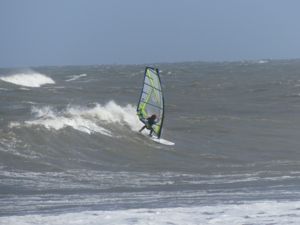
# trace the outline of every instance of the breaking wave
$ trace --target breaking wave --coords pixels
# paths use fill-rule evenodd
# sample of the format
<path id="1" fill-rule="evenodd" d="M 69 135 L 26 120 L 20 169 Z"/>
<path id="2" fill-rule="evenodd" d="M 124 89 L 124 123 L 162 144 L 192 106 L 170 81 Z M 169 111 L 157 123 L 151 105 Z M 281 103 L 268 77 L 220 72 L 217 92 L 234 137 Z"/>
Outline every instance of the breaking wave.
<path id="1" fill-rule="evenodd" d="M 86 77 L 88 75 L 86 74 L 82 74 L 78 75 L 74 75 L 70 77 L 71 78 L 66 80 L 67 82 L 72 81 L 78 80 L 79 79 L 83 77 Z"/>
<path id="2" fill-rule="evenodd" d="M 23 73 L 19 73 L 12 75 L 8 76 L 4 76 L 0 77 L 1 80 L 6 82 L 11 83 L 22 86 L 29 87 L 39 87 L 46 84 L 55 84 L 55 81 L 49 77 L 48 77 L 45 75 L 32 71 L 30 72 Z"/>
<path id="3" fill-rule="evenodd" d="M 96 104 L 92 107 L 72 106 L 68 106 L 66 109 L 59 111 L 52 107 L 48 106 L 43 107 L 39 107 L 33 106 L 31 109 L 35 119 L 24 121 L 25 126 L 42 126 L 48 129 L 52 129 L 57 130 L 63 129 L 67 127 L 71 127 L 76 130 L 90 134 L 96 132 L 105 135 L 110 136 L 114 136 L 110 128 L 112 124 L 116 124 L 124 126 L 128 126 L 131 130 L 136 131 L 142 126 L 136 116 L 136 107 L 129 104 L 123 107 L 117 104 L 113 101 L 109 101 L 106 105 Z M 13 122 L 9 126 L 14 127 L 21 126 L 21 124 Z"/>

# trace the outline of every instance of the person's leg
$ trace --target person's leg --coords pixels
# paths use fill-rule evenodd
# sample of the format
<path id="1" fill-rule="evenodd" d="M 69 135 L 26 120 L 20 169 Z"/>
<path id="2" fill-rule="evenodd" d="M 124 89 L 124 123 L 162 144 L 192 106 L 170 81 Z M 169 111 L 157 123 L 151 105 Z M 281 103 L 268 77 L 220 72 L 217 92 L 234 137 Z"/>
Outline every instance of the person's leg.
<path id="1" fill-rule="evenodd" d="M 152 137 L 153 129 L 151 128 L 149 136 Z"/>
<path id="2" fill-rule="evenodd" d="M 139 131 L 139 132 L 143 132 L 141 131 L 144 130 L 146 127 L 146 125 L 142 127 Z"/>

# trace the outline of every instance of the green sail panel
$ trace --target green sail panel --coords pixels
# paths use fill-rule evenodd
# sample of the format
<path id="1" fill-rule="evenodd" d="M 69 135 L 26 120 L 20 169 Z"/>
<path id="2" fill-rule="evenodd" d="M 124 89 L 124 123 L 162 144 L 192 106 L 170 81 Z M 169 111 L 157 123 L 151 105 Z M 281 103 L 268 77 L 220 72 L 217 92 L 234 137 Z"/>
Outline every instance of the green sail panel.
<path id="1" fill-rule="evenodd" d="M 137 114 L 140 120 L 146 125 L 147 118 L 154 114 L 157 116 L 156 122 L 152 127 L 157 137 L 160 138 L 163 124 L 164 114 L 164 101 L 159 71 L 157 68 L 146 67 L 144 75 L 144 79 L 143 86 L 137 108 Z"/>

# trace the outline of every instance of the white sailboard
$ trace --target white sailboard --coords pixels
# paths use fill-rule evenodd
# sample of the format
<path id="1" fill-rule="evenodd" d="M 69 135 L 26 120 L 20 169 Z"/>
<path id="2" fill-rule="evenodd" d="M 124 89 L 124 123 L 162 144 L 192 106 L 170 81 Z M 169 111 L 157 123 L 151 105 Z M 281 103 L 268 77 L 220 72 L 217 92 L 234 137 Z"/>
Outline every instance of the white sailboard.
<path id="1" fill-rule="evenodd" d="M 155 142 L 166 145 L 171 145 L 169 146 L 175 145 L 175 143 L 161 138 L 151 137 L 149 138 Z"/>
<path id="2" fill-rule="evenodd" d="M 174 145 L 175 143 L 166 140 L 161 138 L 163 124 L 164 118 L 164 99 L 159 72 L 158 68 L 146 67 L 144 75 L 144 79 L 143 86 L 138 104 L 137 109 L 137 114 L 141 122 L 146 124 L 147 120 L 151 115 L 156 114 L 156 123 L 152 125 L 154 136 L 149 138 L 158 143 L 168 145 Z"/>

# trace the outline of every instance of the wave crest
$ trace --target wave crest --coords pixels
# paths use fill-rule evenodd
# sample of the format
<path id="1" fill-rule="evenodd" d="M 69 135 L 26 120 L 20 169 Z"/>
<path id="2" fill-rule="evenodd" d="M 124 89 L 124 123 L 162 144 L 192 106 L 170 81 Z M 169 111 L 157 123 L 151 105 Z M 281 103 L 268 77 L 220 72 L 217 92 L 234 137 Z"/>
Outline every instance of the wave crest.
<path id="1" fill-rule="evenodd" d="M 78 80 L 79 79 L 83 77 L 86 77 L 88 75 L 86 74 L 82 74 L 78 75 L 74 75 L 70 77 L 71 78 L 66 80 L 67 82 L 72 81 Z"/>
<path id="2" fill-rule="evenodd" d="M 112 132 L 109 128 L 111 124 L 118 124 L 122 126 L 128 126 L 132 131 L 136 131 L 140 128 L 141 124 L 136 115 L 136 107 L 129 104 L 123 107 L 117 104 L 113 100 L 104 105 L 99 104 L 95 104 L 93 108 L 78 106 L 69 106 L 64 110 L 58 111 L 49 106 L 41 107 L 32 106 L 32 112 L 36 117 L 32 120 L 24 122 L 28 126 L 34 126 L 36 125 L 43 126 L 48 129 L 52 129 L 59 130 L 67 127 L 71 127 L 76 130 L 90 134 L 95 132 L 100 133 L 107 136 L 113 136 Z"/>
<path id="3" fill-rule="evenodd" d="M 8 76 L 4 76 L 0 77 L 1 80 L 6 82 L 11 83 L 22 86 L 31 87 L 39 87 L 46 84 L 54 84 L 55 82 L 54 80 L 49 77 L 46 76 L 46 75 L 35 72 L 29 72 L 27 73 L 20 73 Z"/>

